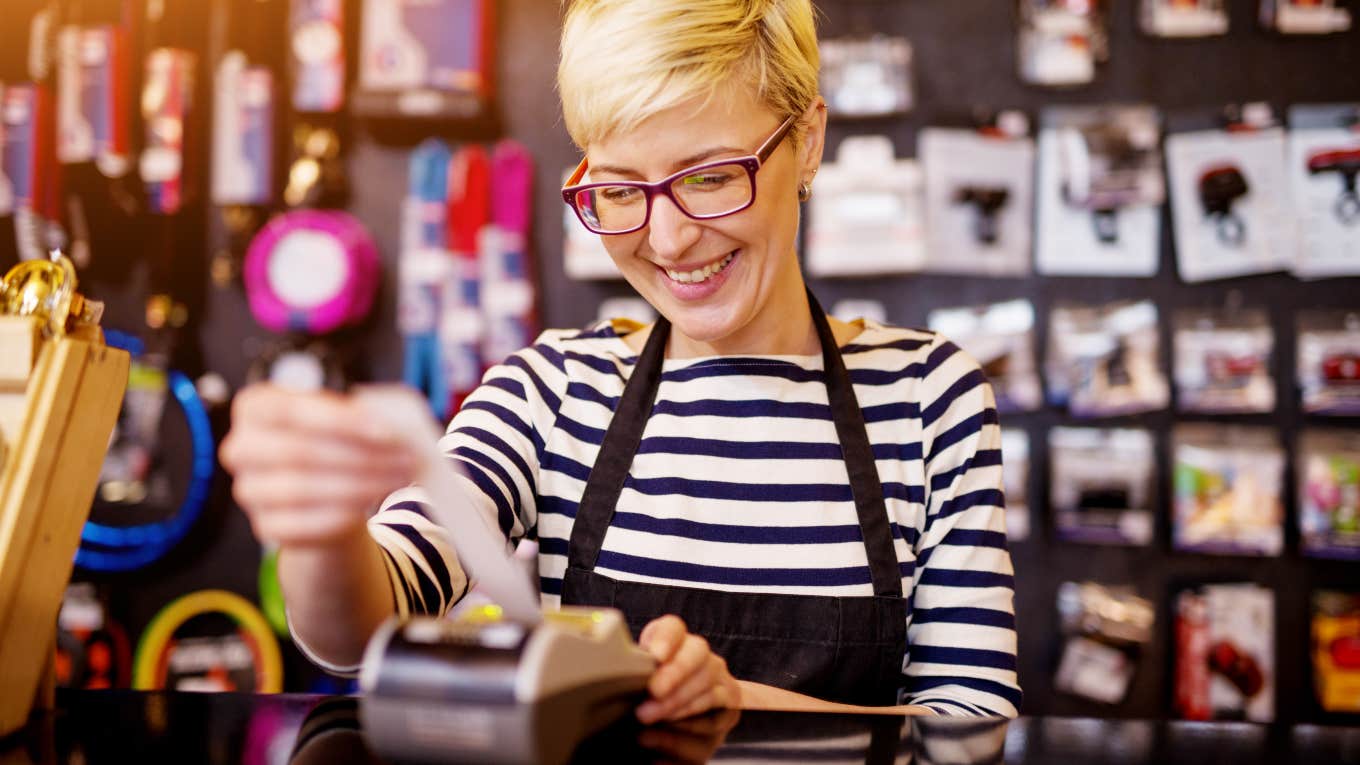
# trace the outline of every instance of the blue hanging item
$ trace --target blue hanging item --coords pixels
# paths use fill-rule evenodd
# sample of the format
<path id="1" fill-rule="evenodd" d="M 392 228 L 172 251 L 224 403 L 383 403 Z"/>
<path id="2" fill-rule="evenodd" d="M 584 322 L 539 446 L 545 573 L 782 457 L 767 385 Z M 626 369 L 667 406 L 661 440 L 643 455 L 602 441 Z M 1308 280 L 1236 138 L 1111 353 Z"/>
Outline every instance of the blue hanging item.
<path id="1" fill-rule="evenodd" d="M 82 530 L 81 544 L 75 559 L 76 565 L 87 570 L 118 572 L 138 569 L 158 560 L 183 539 L 201 514 L 207 499 L 214 470 L 215 443 L 206 410 L 192 381 L 180 371 L 167 370 L 168 391 L 184 414 L 190 433 L 192 449 L 192 471 L 186 494 L 173 515 L 160 521 L 131 525 L 112 525 L 88 521 Z M 137 357 L 144 352 L 144 343 L 137 337 L 112 330 L 105 330 L 106 345 L 125 350 Z"/>
<path id="2" fill-rule="evenodd" d="M 437 418 L 443 416 L 450 395 L 446 378 L 441 372 L 438 336 L 438 324 L 441 308 L 441 288 L 452 265 L 447 239 L 448 197 L 448 176 L 451 152 L 447 144 L 437 139 L 427 139 L 414 150 L 410 158 L 408 192 L 404 207 L 399 274 L 398 321 L 405 347 L 403 379 L 406 384 L 425 393 Z"/>

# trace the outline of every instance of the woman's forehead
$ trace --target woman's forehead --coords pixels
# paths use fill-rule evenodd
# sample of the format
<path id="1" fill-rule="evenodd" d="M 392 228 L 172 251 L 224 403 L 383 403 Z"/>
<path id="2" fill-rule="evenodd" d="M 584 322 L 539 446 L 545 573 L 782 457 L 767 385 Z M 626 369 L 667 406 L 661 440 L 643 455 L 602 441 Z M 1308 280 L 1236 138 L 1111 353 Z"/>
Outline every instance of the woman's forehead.
<path id="1" fill-rule="evenodd" d="M 781 120 L 767 105 L 752 96 L 740 97 L 729 94 L 715 94 L 709 99 L 691 99 L 671 108 L 652 115 L 635 127 L 614 131 L 585 148 L 592 169 L 641 171 L 664 166 L 691 164 L 722 153 L 750 154 Z"/>

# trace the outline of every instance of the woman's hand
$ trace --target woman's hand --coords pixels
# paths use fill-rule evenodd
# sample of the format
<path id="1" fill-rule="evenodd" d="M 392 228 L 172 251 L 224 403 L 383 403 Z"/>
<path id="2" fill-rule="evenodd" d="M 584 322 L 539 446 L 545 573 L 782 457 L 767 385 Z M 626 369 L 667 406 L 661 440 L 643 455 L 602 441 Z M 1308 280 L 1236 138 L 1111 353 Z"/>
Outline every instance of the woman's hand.
<path id="1" fill-rule="evenodd" d="M 661 720 L 675 720 L 702 713 L 715 708 L 740 708 L 741 688 L 728 670 L 726 660 L 712 652 L 705 638 L 689 633 L 685 623 L 677 616 L 667 615 L 651 621 L 639 635 L 639 645 L 657 658 L 658 666 L 647 685 L 652 697 L 637 708 L 637 716 L 641 722 L 648 724 Z"/>
<path id="2" fill-rule="evenodd" d="M 218 453 L 223 467 L 234 476 L 233 495 L 250 520 L 255 536 L 262 542 L 288 547 L 328 547 L 354 540 L 385 496 L 415 479 L 415 463 L 390 430 L 377 421 L 354 399 L 330 391 L 298 392 L 267 384 L 255 384 L 240 391 L 233 402 L 231 427 Z"/>

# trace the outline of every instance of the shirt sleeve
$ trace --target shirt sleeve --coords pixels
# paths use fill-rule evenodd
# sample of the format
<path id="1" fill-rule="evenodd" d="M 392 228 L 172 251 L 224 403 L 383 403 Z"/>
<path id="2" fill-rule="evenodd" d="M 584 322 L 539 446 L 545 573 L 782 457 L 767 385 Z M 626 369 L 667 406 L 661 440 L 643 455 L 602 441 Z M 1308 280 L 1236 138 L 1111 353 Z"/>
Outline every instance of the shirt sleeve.
<path id="1" fill-rule="evenodd" d="M 926 520 L 916 545 L 917 565 L 914 574 L 913 608 L 908 627 L 905 703 L 921 704 L 943 714 L 1017 716 L 1021 698 L 1016 666 L 1017 640 L 1014 613 L 1014 572 L 1006 544 L 999 422 L 993 392 L 977 363 L 948 341 L 940 337 L 931 345 L 923 386 L 921 421 L 926 484 Z"/>
<path id="2" fill-rule="evenodd" d="M 547 436 L 554 424 L 565 385 L 564 354 L 549 343 L 546 336 L 487 371 L 479 387 L 465 400 L 440 442 L 441 451 L 458 466 L 466 495 L 476 503 L 478 511 L 493 519 L 512 547 L 536 528 L 538 471 Z M 383 550 L 399 617 L 415 614 L 443 615 L 475 585 L 462 569 L 445 531 L 430 519 L 427 496 L 419 486 L 412 486 L 389 495 L 368 525 L 370 534 Z"/>

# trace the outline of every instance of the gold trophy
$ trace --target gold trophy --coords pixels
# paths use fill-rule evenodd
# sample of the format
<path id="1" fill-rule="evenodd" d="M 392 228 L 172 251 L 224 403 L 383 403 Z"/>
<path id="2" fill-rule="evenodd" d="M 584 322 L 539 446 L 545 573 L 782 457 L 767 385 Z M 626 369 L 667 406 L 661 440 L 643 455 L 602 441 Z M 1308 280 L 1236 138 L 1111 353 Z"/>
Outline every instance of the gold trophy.
<path id="1" fill-rule="evenodd" d="M 127 352 L 105 346 L 99 325 L 103 305 L 80 295 L 72 262 L 58 251 L 48 260 L 23 261 L 0 279 L 0 679 L 0 736 L 22 728 L 34 706 L 50 707 L 56 618 L 90 507 L 109 438 L 119 412 L 128 375 L 129 359 Z"/>

